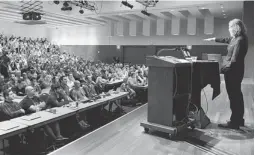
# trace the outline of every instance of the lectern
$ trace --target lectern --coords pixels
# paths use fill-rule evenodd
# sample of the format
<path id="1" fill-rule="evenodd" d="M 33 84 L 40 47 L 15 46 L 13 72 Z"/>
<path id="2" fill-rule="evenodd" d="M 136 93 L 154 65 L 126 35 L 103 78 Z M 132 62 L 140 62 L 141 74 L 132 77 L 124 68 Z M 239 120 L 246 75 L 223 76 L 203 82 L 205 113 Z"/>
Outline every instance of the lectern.
<path id="1" fill-rule="evenodd" d="M 149 67 L 148 84 L 148 111 L 147 122 L 142 122 L 141 124 L 144 128 L 146 133 L 151 129 L 168 133 L 170 137 L 171 137 L 177 134 L 177 132 L 181 131 L 189 126 L 194 127 L 191 122 L 185 122 L 189 111 L 189 105 L 191 97 L 192 71 L 192 62 L 182 59 L 178 59 L 174 57 L 168 56 L 146 56 L 146 63 Z"/>

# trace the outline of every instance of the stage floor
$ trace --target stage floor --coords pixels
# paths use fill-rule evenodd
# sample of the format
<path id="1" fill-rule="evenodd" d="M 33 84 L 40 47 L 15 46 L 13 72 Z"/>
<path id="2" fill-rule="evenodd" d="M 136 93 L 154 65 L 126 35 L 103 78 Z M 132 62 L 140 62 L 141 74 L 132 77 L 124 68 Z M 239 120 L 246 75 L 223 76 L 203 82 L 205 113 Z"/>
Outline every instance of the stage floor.
<path id="1" fill-rule="evenodd" d="M 183 155 L 185 154 L 190 155 L 221 154 L 250 155 L 254 155 L 254 133 L 253 129 L 254 121 L 254 98 L 253 100 L 254 92 L 254 87 L 253 82 L 245 81 L 242 85 L 243 95 L 244 93 L 246 127 L 241 128 L 241 130 L 227 130 L 218 128 L 216 123 L 225 122 L 229 119 L 230 115 L 229 103 L 226 92 L 224 82 L 221 83 L 221 94 L 213 101 L 211 100 L 212 90 L 209 85 L 201 92 L 202 106 L 208 117 L 211 119 L 212 123 L 205 129 L 197 129 L 188 132 L 187 137 L 180 140 L 173 141 L 168 139 L 167 135 L 157 132 L 153 132 L 149 134 L 144 133 L 144 129 L 140 126 L 140 122 L 146 121 L 147 117 L 147 104 L 96 130 L 52 153 L 49 155 L 101 155 L 99 154 L 108 155 Z M 193 142 L 197 142 L 196 145 L 188 143 L 185 139 L 193 139 Z"/>

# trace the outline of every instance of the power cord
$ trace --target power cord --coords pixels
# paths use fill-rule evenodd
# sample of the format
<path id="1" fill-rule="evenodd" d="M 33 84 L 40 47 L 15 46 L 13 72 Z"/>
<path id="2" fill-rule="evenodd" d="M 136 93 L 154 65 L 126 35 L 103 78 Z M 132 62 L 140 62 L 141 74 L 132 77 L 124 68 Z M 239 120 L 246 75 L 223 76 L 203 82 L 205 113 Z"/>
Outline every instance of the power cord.
<path id="1" fill-rule="evenodd" d="M 193 63 L 191 60 L 191 64 L 190 77 L 190 91 L 188 92 L 190 92 L 188 100 L 188 104 L 186 110 L 186 117 L 190 116 L 189 115 L 189 110 L 191 102 L 192 92 L 192 82 L 193 78 L 192 80 L 193 67 Z"/>
<path id="2" fill-rule="evenodd" d="M 189 108 L 191 103 L 192 89 L 192 82 L 193 78 L 192 80 L 193 66 L 193 62 L 191 62 L 191 69 L 190 76 L 191 74 L 190 80 L 191 84 L 190 82 L 190 89 L 189 93 L 190 92 L 188 100 L 188 104 L 186 110 L 186 116 L 180 121 L 176 121 L 179 123 L 187 123 L 183 120 L 188 119 L 188 121 L 190 117 L 190 113 Z M 175 90 L 174 97 L 176 97 L 177 91 L 178 82 L 178 78 L 176 68 L 174 68 L 175 76 Z M 198 107 L 196 106 L 197 105 L 191 104 L 195 106 L 196 110 L 195 114 L 196 113 L 198 112 Z"/>
<path id="3" fill-rule="evenodd" d="M 178 79 L 176 68 L 175 66 L 174 70 L 175 74 L 175 90 L 173 98 L 175 98 L 177 93 Z"/>
<path id="4" fill-rule="evenodd" d="M 207 104 L 207 108 L 205 114 L 207 114 L 208 110 L 208 102 L 206 94 L 203 88 L 203 92 L 206 99 Z"/>

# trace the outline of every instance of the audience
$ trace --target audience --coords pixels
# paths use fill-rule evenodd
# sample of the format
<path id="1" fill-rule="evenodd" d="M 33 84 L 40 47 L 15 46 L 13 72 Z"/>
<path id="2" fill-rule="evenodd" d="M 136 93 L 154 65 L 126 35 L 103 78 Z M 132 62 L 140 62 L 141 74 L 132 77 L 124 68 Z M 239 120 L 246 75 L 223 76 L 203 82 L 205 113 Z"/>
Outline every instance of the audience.
<path id="1" fill-rule="evenodd" d="M 131 100 L 137 98 L 139 102 L 144 102 L 147 94 L 145 89 L 148 84 L 148 68 L 144 65 L 134 65 L 117 63 L 113 64 L 109 64 L 101 62 L 92 62 L 67 53 L 60 52 L 59 46 L 52 44 L 45 38 L 35 39 L 0 35 L 0 91 L 3 95 L 2 101 L 0 108 L 0 113 L 7 116 L 8 119 L 20 116 L 25 114 L 29 114 L 56 107 L 64 106 L 74 101 L 81 101 L 92 100 L 109 91 L 107 85 L 117 80 L 123 80 L 122 85 L 121 83 L 110 89 L 115 89 L 118 87 L 117 91 L 130 93 L 126 99 Z M 59 130 L 63 127 L 63 132 L 71 126 L 62 126 L 62 121 L 43 126 L 46 132 L 53 140 L 61 140 L 66 139 Z M 73 118 L 64 119 L 63 124 L 68 124 L 65 122 L 71 121 L 82 128 L 89 127 L 87 120 L 87 116 L 91 118 L 90 114 L 84 113 Z M 20 103 L 13 102 L 13 98 L 18 98 L 22 98 Z M 94 115 L 101 115 L 94 112 Z M 73 132 L 71 127 L 69 132 Z"/>

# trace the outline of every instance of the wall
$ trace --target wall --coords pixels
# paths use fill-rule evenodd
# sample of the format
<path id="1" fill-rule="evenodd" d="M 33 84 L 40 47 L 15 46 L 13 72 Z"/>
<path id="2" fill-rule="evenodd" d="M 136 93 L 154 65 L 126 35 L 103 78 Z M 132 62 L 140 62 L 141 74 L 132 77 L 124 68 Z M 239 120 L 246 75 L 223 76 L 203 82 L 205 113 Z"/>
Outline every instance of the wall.
<path id="1" fill-rule="evenodd" d="M 201 57 L 201 51 L 210 52 L 214 51 L 211 45 L 223 45 L 218 43 L 210 42 L 205 42 L 202 40 L 209 37 L 218 36 L 227 36 L 229 35 L 227 30 L 228 26 L 228 19 L 215 19 L 214 35 L 204 35 L 204 24 L 203 20 L 197 20 L 197 34 L 192 36 L 187 35 L 187 25 L 185 21 L 181 21 L 180 35 L 158 36 L 155 35 L 147 37 L 143 36 L 130 36 L 120 37 L 116 36 L 110 37 L 107 36 L 107 28 L 102 26 L 92 27 L 77 27 L 72 29 L 70 28 L 65 28 L 51 29 L 51 39 L 52 41 L 62 45 L 61 51 L 71 53 L 75 52 L 75 55 L 81 56 L 86 59 L 99 60 L 108 62 L 112 62 L 112 56 L 120 56 L 123 61 L 123 56 L 125 56 L 124 62 L 143 63 L 145 62 L 145 56 L 150 55 L 155 53 L 157 45 L 186 45 L 184 44 L 193 45 L 208 45 L 207 49 L 202 47 L 204 46 L 195 47 L 191 54 Z M 142 45 L 146 45 L 144 50 L 133 50 L 129 53 L 123 53 L 125 50 L 125 48 L 129 48 L 130 45 L 138 47 Z M 121 49 L 119 51 L 116 47 L 116 45 L 121 45 Z M 199 51 L 195 52 L 194 51 L 197 47 Z M 111 46 L 104 46 L 102 45 L 113 45 Z M 147 50 L 147 46 L 150 48 Z M 223 52 L 225 50 L 220 50 Z M 218 50 L 214 50 L 216 52 Z"/>
<path id="2" fill-rule="evenodd" d="M 217 43 L 213 43 L 203 42 L 204 37 L 205 38 L 217 36 L 229 36 L 228 29 L 228 21 L 231 19 L 215 19 L 214 35 L 206 35 L 202 32 L 204 32 L 204 21 L 197 19 L 197 35 L 187 35 L 187 22 L 184 20 L 181 21 L 180 31 L 180 35 L 157 36 L 155 35 L 147 37 L 148 36 L 123 36 L 125 37 L 118 36 L 108 37 L 108 31 L 107 27 L 100 26 L 92 27 L 85 27 L 65 28 L 51 29 L 51 39 L 53 42 L 57 42 L 62 45 L 178 45 L 182 44 L 203 45 L 217 45 Z"/>
<path id="3" fill-rule="evenodd" d="M 121 56 L 120 48 L 119 50 L 116 45 L 63 45 L 65 46 L 61 46 L 61 52 L 65 52 L 71 54 L 75 54 L 76 56 L 80 56 L 86 59 L 87 60 L 99 60 L 105 62 L 110 63 L 114 60 L 112 58 L 116 56 L 118 57 L 122 57 Z"/>
<path id="4" fill-rule="evenodd" d="M 249 77 L 253 79 L 254 77 L 254 1 L 244 1 L 243 16 L 243 20 L 246 26 L 248 31 L 249 45 L 248 53 L 247 53 L 245 61 L 245 77 Z"/>
<path id="5" fill-rule="evenodd" d="M 1 20 L 0 23 L 0 33 L 2 33 L 6 35 L 13 35 L 17 36 L 26 37 L 36 38 L 38 37 L 43 38 L 47 38 L 49 39 L 51 34 L 50 33 L 49 29 L 42 25 L 26 25 L 20 24 L 4 21 Z"/>

